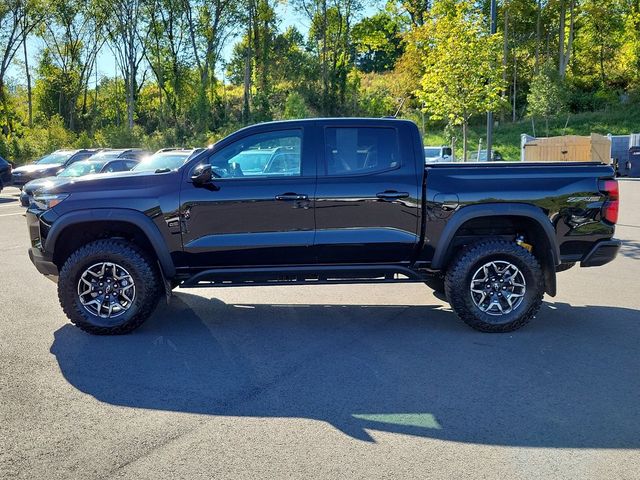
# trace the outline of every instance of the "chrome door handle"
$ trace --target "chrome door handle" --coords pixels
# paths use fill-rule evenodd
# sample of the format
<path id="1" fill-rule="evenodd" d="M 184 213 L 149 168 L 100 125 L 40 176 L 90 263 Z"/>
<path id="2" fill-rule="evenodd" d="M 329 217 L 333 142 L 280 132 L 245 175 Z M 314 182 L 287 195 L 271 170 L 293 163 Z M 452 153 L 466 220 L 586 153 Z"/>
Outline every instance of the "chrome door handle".
<path id="1" fill-rule="evenodd" d="M 376 194 L 376 197 L 380 199 L 387 200 L 392 200 L 410 197 L 408 192 L 386 191 L 385 192 L 381 192 Z"/>
<path id="2" fill-rule="evenodd" d="M 284 201 L 308 200 L 308 195 L 303 194 L 289 193 L 283 193 L 285 194 L 278 195 L 274 198 L 277 200 L 282 201 Z"/>

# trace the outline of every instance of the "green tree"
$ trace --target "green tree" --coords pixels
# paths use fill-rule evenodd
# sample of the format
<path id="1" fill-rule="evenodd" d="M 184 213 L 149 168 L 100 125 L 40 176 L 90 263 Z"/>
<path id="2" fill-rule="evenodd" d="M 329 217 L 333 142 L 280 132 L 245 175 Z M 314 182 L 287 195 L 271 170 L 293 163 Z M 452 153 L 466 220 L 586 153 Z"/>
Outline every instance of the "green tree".
<path id="1" fill-rule="evenodd" d="M 353 44 L 356 51 L 356 63 L 359 69 L 365 72 L 382 72 L 391 70 L 395 67 L 395 63 L 404 51 L 404 45 L 401 33 L 401 27 L 398 18 L 383 10 L 370 17 L 365 18 L 355 25 L 353 29 Z"/>
<path id="2" fill-rule="evenodd" d="M 559 75 L 548 62 L 541 71 L 533 77 L 527 97 L 528 103 L 528 115 L 533 119 L 542 117 L 545 121 L 546 135 L 549 136 L 549 117 L 554 116 L 566 110 L 566 90 L 562 81 Z M 535 134 L 535 122 L 534 125 L 534 136 Z"/>
<path id="3" fill-rule="evenodd" d="M 434 3 L 431 19 L 420 28 L 417 38 L 423 49 L 423 58 L 425 73 L 421 81 L 421 88 L 417 93 L 420 100 L 424 101 L 426 111 L 435 119 L 444 119 L 453 125 L 462 126 L 463 142 L 463 157 L 466 162 L 467 155 L 467 129 L 470 118 L 475 115 L 499 109 L 502 103 L 501 93 L 504 89 L 500 59 L 502 47 L 502 40 L 498 34 L 490 35 L 486 33 L 486 19 L 472 0 L 440 0 Z"/>

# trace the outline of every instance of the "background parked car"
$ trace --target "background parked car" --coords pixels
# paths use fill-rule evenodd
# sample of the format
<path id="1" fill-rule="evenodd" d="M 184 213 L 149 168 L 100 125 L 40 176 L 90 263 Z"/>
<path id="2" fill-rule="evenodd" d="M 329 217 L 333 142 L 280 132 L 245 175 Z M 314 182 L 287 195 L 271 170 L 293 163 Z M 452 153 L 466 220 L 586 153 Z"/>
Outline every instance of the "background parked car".
<path id="1" fill-rule="evenodd" d="M 20 201 L 23 206 L 29 207 L 34 194 L 38 190 L 45 187 L 53 186 L 67 182 L 74 178 L 92 174 L 120 172 L 128 171 L 135 167 L 138 163 L 137 159 L 129 158 L 109 158 L 109 154 L 98 158 L 102 154 L 98 153 L 87 160 L 76 162 L 64 169 L 55 176 L 47 177 L 33 180 L 25 184 L 20 195 Z"/>
<path id="2" fill-rule="evenodd" d="M 153 172 L 160 171 L 169 171 L 178 169 L 184 162 L 192 156 L 205 150 L 201 148 L 192 148 L 188 149 L 184 148 L 166 148 L 158 151 L 149 157 L 142 159 L 138 165 L 133 170 L 138 172 L 143 171 Z"/>
<path id="3" fill-rule="evenodd" d="M 4 186 L 11 185 L 12 179 L 12 164 L 5 160 L 4 158 L 0 157 L 0 193 Z"/>
<path id="4" fill-rule="evenodd" d="M 424 146 L 425 162 L 427 163 L 450 162 L 454 161 L 454 157 L 453 155 L 452 148 L 447 146 Z"/>
<path id="5" fill-rule="evenodd" d="M 142 149 L 134 148 L 128 148 L 126 149 L 104 149 L 99 151 L 90 157 L 89 156 L 89 160 L 100 160 L 127 159 L 132 159 L 138 161 L 142 160 L 142 159 L 151 155 L 151 152 Z"/>
<path id="6" fill-rule="evenodd" d="M 58 150 L 41 158 L 34 163 L 13 169 L 12 178 L 13 185 L 21 188 L 28 182 L 35 179 L 53 176 L 65 168 L 74 163 L 88 158 L 99 151 L 95 149 L 83 149 L 79 150 Z"/>

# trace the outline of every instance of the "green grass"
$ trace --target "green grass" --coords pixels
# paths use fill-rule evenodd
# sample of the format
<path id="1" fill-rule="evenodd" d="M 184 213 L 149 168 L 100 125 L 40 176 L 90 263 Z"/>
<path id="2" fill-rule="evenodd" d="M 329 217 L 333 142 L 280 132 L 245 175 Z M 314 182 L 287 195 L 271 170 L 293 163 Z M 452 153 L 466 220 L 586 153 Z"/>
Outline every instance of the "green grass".
<path id="1" fill-rule="evenodd" d="M 589 135 L 594 132 L 604 135 L 610 133 L 615 135 L 619 134 L 640 133 L 640 108 L 636 106 L 622 106 L 608 111 L 590 112 L 570 115 L 566 128 L 567 114 L 549 120 L 549 136 L 570 135 Z M 520 136 L 523 132 L 533 136 L 533 130 L 531 120 L 527 120 L 514 123 L 508 122 L 496 125 L 494 132 L 494 149 L 498 150 L 506 160 L 518 160 L 520 156 Z M 443 127 L 437 124 L 427 124 L 424 139 L 425 145 L 442 145 L 447 143 Z M 468 146 L 470 152 L 478 149 L 478 140 L 482 137 L 482 148 L 486 148 L 486 125 L 482 123 L 476 123 L 470 126 Z M 456 134 L 456 156 L 459 160 L 462 156 L 462 132 L 459 128 Z M 537 136 L 547 136 L 544 120 L 540 119 L 535 124 Z"/>

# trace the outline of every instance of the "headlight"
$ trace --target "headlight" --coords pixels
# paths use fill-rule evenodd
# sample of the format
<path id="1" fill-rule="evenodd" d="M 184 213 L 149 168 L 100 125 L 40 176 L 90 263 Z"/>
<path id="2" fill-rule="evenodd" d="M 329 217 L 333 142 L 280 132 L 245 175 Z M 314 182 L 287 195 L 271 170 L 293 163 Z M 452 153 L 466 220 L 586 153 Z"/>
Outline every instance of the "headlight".
<path id="1" fill-rule="evenodd" d="M 67 198 L 69 194 L 62 193 L 58 194 L 54 194 L 36 193 L 33 198 L 33 204 L 39 209 L 43 210 L 47 210 L 54 207 L 60 203 Z"/>

